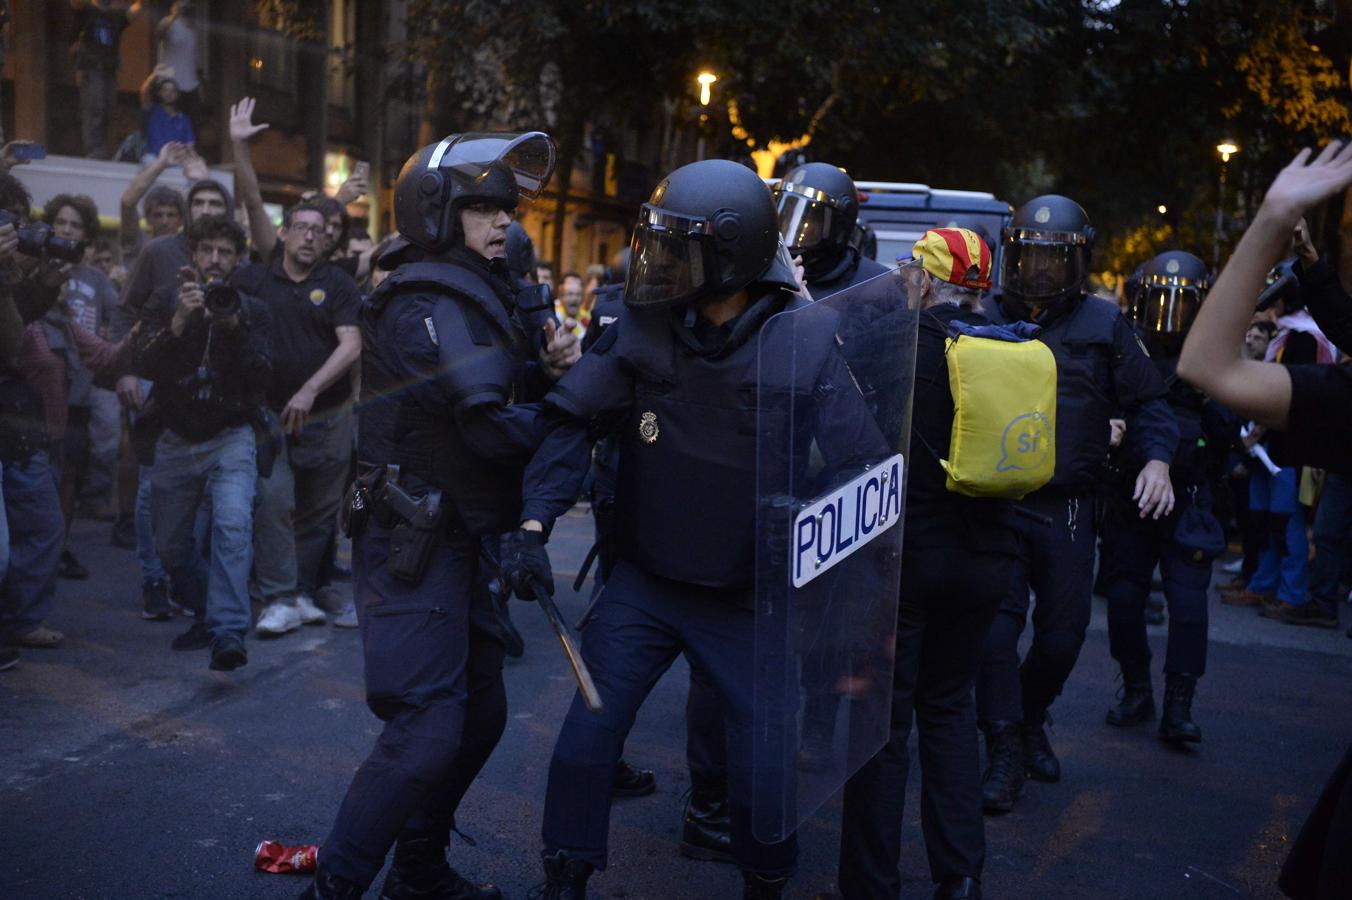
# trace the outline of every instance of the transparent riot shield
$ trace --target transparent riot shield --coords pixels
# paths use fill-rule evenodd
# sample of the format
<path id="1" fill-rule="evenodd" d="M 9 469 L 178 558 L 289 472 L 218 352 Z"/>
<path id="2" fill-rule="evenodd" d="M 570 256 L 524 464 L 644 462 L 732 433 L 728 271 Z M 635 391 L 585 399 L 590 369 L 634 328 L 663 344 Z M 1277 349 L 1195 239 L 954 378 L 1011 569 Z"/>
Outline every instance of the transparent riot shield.
<path id="1" fill-rule="evenodd" d="M 757 558 L 752 818 L 755 837 L 771 843 L 788 837 L 886 743 L 889 735 L 911 408 L 918 319 L 905 270 L 894 270 L 822 301 L 774 316 L 761 331 L 758 358 Z"/>

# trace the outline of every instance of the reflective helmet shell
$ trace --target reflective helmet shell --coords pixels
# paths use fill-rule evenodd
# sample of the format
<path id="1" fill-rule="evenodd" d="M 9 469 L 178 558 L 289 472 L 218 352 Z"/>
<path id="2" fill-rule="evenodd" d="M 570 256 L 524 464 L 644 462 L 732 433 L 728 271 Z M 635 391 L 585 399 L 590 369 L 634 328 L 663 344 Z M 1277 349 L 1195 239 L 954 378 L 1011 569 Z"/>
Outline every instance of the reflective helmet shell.
<path id="1" fill-rule="evenodd" d="M 851 243 L 859 210 L 859 194 L 853 179 L 839 167 L 827 163 L 813 162 L 791 169 L 773 190 L 782 236 L 791 254 L 814 254 L 837 257 Z"/>
<path id="2" fill-rule="evenodd" d="M 1095 233 L 1086 212 L 1077 202 L 1060 195 L 1043 195 L 1029 201 L 1019 208 L 1002 232 L 1001 288 L 1004 294 L 1027 305 L 1056 306 L 1071 301 L 1081 294 L 1087 277 Z"/>
<path id="3" fill-rule="evenodd" d="M 631 246 L 632 252 L 626 280 L 625 304 L 633 308 L 661 308 L 693 303 L 732 294 L 757 282 L 797 289 L 792 266 L 782 251 L 775 207 L 765 183 L 752 170 L 732 161 L 712 159 L 689 164 L 672 172 L 659 184 L 642 208 Z"/>

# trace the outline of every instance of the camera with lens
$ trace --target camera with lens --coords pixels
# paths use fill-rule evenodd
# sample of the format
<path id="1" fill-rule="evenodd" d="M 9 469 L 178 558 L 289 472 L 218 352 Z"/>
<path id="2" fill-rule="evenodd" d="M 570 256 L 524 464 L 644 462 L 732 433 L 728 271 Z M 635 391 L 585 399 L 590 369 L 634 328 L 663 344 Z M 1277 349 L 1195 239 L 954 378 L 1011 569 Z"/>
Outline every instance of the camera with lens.
<path id="1" fill-rule="evenodd" d="M 212 278 L 204 286 L 204 303 L 207 310 L 214 316 L 225 318 L 235 315 L 239 312 L 241 305 L 241 299 L 238 291 L 219 278 Z"/>
<path id="2" fill-rule="evenodd" d="M 85 242 L 74 241 L 56 236 L 51 226 L 44 223 L 31 223 L 17 229 L 18 244 L 17 251 L 26 256 L 51 259 L 72 263 L 80 263 L 84 257 Z M 0 227 L 7 225 L 18 225 L 20 218 L 8 210 L 0 210 Z"/>

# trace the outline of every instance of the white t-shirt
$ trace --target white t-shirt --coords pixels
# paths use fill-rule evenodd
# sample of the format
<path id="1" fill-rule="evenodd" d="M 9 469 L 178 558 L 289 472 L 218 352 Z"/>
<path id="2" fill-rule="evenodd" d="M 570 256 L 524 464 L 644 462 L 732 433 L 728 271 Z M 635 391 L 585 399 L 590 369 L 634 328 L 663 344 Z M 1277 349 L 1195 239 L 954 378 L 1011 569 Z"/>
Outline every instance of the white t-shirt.
<path id="1" fill-rule="evenodd" d="M 191 92 L 197 89 L 199 83 L 198 79 L 196 31 L 179 17 L 170 25 L 159 45 L 159 62 L 172 68 L 174 79 L 182 92 Z"/>

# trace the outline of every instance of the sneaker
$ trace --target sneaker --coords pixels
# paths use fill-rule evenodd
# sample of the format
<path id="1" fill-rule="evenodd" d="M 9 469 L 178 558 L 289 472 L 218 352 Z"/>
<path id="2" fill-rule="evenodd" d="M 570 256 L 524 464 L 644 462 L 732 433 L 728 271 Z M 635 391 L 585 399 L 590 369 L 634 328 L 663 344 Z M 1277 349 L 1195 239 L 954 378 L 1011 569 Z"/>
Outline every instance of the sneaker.
<path id="1" fill-rule="evenodd" d="M 210 633 L 204 623 L 199 621 L 193 623 L 190 627 L 171 642 L 171 649 L 177 651 L 188 651 L 204 649 L 209 646 L 211 639 Z"/>
<path id="2" fill-rule="evenodd" d="M 217 671 L 232 671 L 247 664 L 247 654 L 243 641 L 232 633 L 213 640 L 211 647 L 211 659 L 209 665 L 209 669 Z"/>
<path id="3" fill-rule="evenodd" d="M 347 606 L 338 614 L 333 623 L 335 627 L 350 629 L 359 627 L 356 608 L 354 602 L 349 602 Z"/>
<path id="4" fill-rule="evenodd" d="M 41 624 L 32 630 L 24 634 L 12 638 L 8 641 L 10 645 L 35 649 L 56 649 L 61 645 L 64 639 L 64 634 L 43 624 Z"/>
<path id="5" fill-rule="evenodd" d="M 198 611 L 193 608 L 185 601 L 181 598 L 175 595 L 171 588 L 167 590 L 168 601 L 171 608 L 175 613 L 188 618 L 199 618 Z"/>
<path id="6" fill-rule="evenodd" d="M 299 593 L 293 599 L 294 605 L 303 625 L 324 625 L 328 621 L 325 612 L 318 607 L 313 599 L 304 593 Z"/>
<path id="7" fill-rule="evenodd" d="M 89 576 L 88 570 L 84 568 L 70 550 L 63 550 L 60 556 L 60 564 L 58 573 L 61 578 L 73 580 L 86 580 Z"/>
<path id="8" fill-rule="evenodd" d="M 255 632 L 261 636 L 278 636 L 294 630 L 300 627 L 302 623 L 302 618 L 297 608 L 286 601 L 274 601 L 265 606 L 255 625 Z"/>
<path id="9" fill-rule="evenodd" d="M 1242 570 L 1244 562 L 1242 557 L 1223 564 L 1219 567 L 1224 574 L 1235 575 L 1239 574 Z"/>
<path id="10" fill-rule="evenodd" d="M 169 599 L 167 585 L 163 580 L 156 582 L 144 582 L 142 590 L 143 611 L 142 615 L 144 619 L 151 621 L 169 621 L 172 617 L 172 609 Z"/>
<path id="11" fill-rule="evenodd" d="M 1277 600 L 1275 596 L 1263 597 L 1257 613 L 1260 617 L 1278 620 L 1282 619 L 1284 612 L 1287 608 L 1295 608 L 1290 604 Z"/>
<path id="12" fill-rule="evenodd" d="M 1221 594 L 1220 603 L 1227 605 L 1241 607 L 1261 606 L 1266 601 L 1275 599 L 1274 595 L 1255 593 L 1247 590 L 1244 590 L 1229 594 Z"/>
<path id="13" fill-rule="evenodd" d="M 1296 606 L 1284 604 L 1277 618 L 1286 624 L 1311 626 L 1330 629 L 1336 629 L 1338 625 L 1338 617 L 1336 608 L 1331 610 L 1313 602 L 1308 601 Z"/>
<path id="14" fill-rule="evenodd" d="M 6 671 L 15 667 L 18 663 L 20 659 L 20 653 L 16 650 L 6 647 L 0 647 L 0 671 Z"/>
<path id="15" fill-rule="evenodd" d="M 119 517 L 112 525 L 110 537 L 110 544 L 118 549 L 134 550 L 136 546 L 135 521 L 130 517 Z"/>

